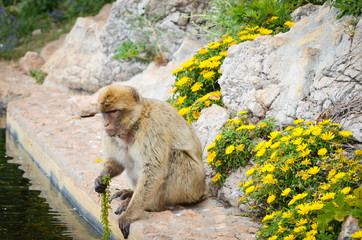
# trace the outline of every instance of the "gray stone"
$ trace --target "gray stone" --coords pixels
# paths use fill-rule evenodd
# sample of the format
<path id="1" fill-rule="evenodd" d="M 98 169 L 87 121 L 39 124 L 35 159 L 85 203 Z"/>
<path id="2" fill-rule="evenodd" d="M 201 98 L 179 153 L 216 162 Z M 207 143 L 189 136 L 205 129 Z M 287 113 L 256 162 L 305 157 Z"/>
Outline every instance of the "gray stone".
<path id="1" fill-rule="evenodd" d="M 355 239 L 350 236 L 357 231 L 361 231 L 362 229 L 358 225 L 358 219 L 355 218 L 351 216 L 348 216 L 344 221 L 342 225 L 342 228 L 340 233 L 338 236 L 337 240 L 350 240 Z"/>
<path id="2" fill-rule="evenodd" d="M 288 32 L 270 36 L 261 36 L 252 41 L 244 42 L 230 47 L 228 54 L 221 68 L 222 75 L 219 81 L 223 95 L 223 100 L 226 106 L 235 112 L 247 110 L 260 119 L 267 117 L 275 117 L 281 126 L 291 124 L 294 119 L 301 118 L 308 120 L 316 120 L 323 112 L 335 122 L 340 122 L 344 117 L 330 114 L 332 108 L 340 106 L 346 106 L 362 98 L 361 84 L 362 60 L 361 56 L 362 22 L 358 21 L 353 39 L 346 33 L 346 27 L 350 28 L 350 17 L 344 17 L 336 20 L 337 9 L 331 8 L 329 4 L 318 7 L 307 5 L 296 11 L 295 15 L 303 16 Z M 359 109 L 356 104 L 353 111 L 344 113 L 346 118 L 348 113 L 348 121 L 345 122 L 344 127 L 351 130 L 357 140 L 362 141 L 361 127 L 362 123 L 358 113 Z"/>

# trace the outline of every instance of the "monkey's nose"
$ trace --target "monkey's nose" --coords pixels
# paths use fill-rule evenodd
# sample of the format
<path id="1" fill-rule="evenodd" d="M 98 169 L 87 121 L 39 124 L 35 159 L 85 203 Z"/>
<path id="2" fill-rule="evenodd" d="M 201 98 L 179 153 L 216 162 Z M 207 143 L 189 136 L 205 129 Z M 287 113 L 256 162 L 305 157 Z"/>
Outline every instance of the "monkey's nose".
<path id="1" fill-rule="evenodd" d="M 116 134 L 116 130 L 114 129 L 105 129 L 106 133 L 110 136 L 115 136 Z"/>

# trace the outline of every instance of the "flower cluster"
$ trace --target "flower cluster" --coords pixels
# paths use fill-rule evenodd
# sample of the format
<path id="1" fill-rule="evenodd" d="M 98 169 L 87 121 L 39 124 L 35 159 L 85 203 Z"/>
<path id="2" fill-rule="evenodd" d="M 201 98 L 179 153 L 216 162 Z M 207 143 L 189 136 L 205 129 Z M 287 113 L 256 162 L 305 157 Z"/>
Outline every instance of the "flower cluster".
<path id="1" fill-rule="evenodd" d="M 4 8 L 0 8 L 0 52 L 3 51 L 8 51 L 16 47 L 18 43 L 17 30 L 20 24 L 18 20 L 11 14 L 10 14 L 8 10 Z"/>
<path id="2" fill-rule="evenodd" d="M 341 125 L 332 123 L 328 119 L 318 123 L 296 120 L 293 126 L 289 126 L 283 131 L 275 131 L 270 133 L 268 141 L 262 141 L 254 147 L 256 165 L 245 174 L 249 175 L 249 180 L 240 184 L 246 196 L 239 200 L 245 202 L 253 201 L 257 208 L 266 214 L 262 220 L 264 226 L 260 231 L 258 236 L 262 239 L 335 239 L 339 232 L 343 220 L 348 214 L 348 206 L 337 216 L 337 210 L 328 211 L 331 207 L 341 208 L 343 201 L 356 198 L 351 192 L 358 187 L 362 176 L 362 169 L 359 163 L 362 157 L 362 150 L 357 150 L 353 156 L 347 154 L 343 148 L 348 140 L 352 133 L 347 131 L 341 131 Z M 332 213 L 332 218 L 328 215 Z"/>
<path id="3" fill-rule="evenodd" d="M 199 118 L 201 110 L 208 107 L 213 104 L 223 105 L 221 97 L 220 87 L 217 80 L 221 77 L 220 67 L 226 57 L 229 47 L 233 45 L 244 41 L 251 40 L 258 36 L 273 34 L 274 30 L 263 27 L 256 26 L 250 27 L 241 26 L 241 30 L 236 37 L 227 36 L 225 35 L 218 41 L 212 42 L 201 48 L 194 56 L 172 72 L 176 78 L 174 83 L 171 97 L 167 101 L 179 110 L 179 112 L 190 123 Z M 269 25 L 273 25 L 277 21 L 278 17 L 272 17 L 267 21 Z"/>
<path id="4" fill-rule="evenodd" d="M 233 119 L 229 119 L 227 124 L 223 128 L 220 134 L 216 138 L 211 145 L 206 148 L 208 152 L 207 163 L 217 172 L 212 181 L 216 183 L 217 181 L 221 186 L 226 179 L 230 171 L 238 169 L 238 168 L 246 165 L 253 154 L 253 149 L 255 145 L 255 139 L 260 138 L 266 138 L 274 127 L 274 119 L 269 119 L 261 122 L 257 125 L 250 124 L 245 112 L 240 112 L 237 118 Z"/>

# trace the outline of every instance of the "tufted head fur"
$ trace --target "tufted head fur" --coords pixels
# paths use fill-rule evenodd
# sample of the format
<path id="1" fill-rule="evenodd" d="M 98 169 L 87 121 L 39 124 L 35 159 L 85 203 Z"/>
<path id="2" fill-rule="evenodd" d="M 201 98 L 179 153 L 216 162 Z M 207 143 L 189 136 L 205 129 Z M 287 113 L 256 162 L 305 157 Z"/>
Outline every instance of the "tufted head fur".
<path id="1" fill-rule="evenodd" d="M 132 108 L 141 101 L 141 98 L 137 90 L 131 87 L 123 86 L 112 85 L 104 88 L 100 91 L 100 93 L 98 101 L 98 109 L 102 112 L 109 112 L 115 110 L 121 110 L 129 108 Z"/>

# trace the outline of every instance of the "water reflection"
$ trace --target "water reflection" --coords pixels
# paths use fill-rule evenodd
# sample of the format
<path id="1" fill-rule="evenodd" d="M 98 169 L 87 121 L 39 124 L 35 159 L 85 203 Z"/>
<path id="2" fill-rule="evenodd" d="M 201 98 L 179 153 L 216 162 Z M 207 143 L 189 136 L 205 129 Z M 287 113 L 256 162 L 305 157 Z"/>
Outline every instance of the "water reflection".
<path id="1" fill-rule="evenodd" d="M 5 130 L 0 128 L 0 239 L 34 239 L 38 240 L 57 239 L 75 239 L 86 240 L 99 239 L 100 235 L 86 223 L 62 196 L 38 168 L 27 156 L 24 152 L 17 148 L 18 144 L 14 144 L 13 140 L 7 138 L 8 151 L 14 158 L 7 157 L 5 143 Z"/>

